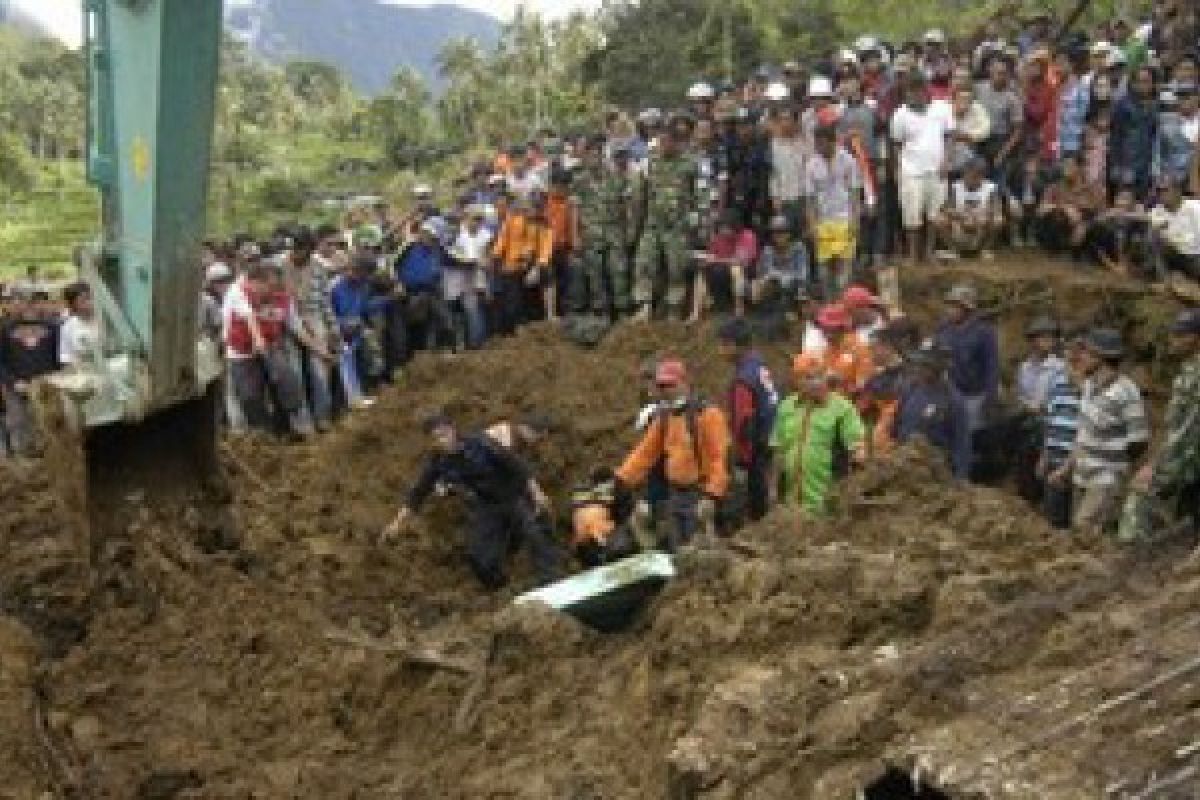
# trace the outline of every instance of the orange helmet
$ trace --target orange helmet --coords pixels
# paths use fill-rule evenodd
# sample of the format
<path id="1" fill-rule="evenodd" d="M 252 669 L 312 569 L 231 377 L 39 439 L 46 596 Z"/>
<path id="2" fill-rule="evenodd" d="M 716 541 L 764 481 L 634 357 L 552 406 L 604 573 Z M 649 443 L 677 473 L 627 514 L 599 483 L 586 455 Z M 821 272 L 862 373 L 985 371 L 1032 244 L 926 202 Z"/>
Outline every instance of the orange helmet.
<path id="1" fill-rule="evenodd" d="M 825 376 L 826 368 L 823 360 L 820 356 L 808 353 L 801 353 L 794 358 L 793 365 L 793 373 L 798 380 L 819 379 Z"/>
<path id="2" fill-rule="evenodd" d="M 853 323 L 845 306 L 838 304 L 833 304 L 822 307 L 817 314 L 817 326 L 824 330 L 848 330 L 852 328 Z"/>
<path id="3" fill-rule="evenodd" d="M 669 358 L 660 362 L 657 367 L 655 377 L 656 383 L 660 386 L 680 386 L 687 383 L 687 370 L 683 361 Z"/>

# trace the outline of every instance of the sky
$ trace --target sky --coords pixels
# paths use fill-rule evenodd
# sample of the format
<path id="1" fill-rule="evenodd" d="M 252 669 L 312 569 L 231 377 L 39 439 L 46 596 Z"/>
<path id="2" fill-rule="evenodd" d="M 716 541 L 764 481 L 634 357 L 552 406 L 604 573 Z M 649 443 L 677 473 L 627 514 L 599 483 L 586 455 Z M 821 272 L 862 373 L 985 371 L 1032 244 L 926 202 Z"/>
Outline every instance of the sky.
<path id="1" fill-rule="evenodd" d="M 68 44 L 74 46 L 78 44 L 80 36 L 80 0 L 8 0 L 14 5 L 39 20 L 51 31 Z M 455 4 L 487 12 L 502 18 L 510 17 L 517 5 L 523 2 L 527 8 L 538 11 L 548 16 L 561 16 L 575 10 L 594 10 L 600 7 L 600 0 L 456 0 Z M 402 5 L 432 5 L 428 0 L 385 0 L 391 3 Z"/>

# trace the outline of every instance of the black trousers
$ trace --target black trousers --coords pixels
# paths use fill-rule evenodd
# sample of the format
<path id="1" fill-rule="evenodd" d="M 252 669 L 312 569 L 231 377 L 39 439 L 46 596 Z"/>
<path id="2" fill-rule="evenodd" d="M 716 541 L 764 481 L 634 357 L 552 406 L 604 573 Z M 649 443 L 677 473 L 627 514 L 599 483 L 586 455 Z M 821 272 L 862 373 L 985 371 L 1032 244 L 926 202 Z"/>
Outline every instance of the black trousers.
<path id="1" fill-rule="evenodd" d="M 527 547 L 539 584 L 551 583 L 561 575 L 562 555 L 552 539 L 549 526 L 541 524 L 532 505 L 525 497 L 518 501 L 502 505 L 476 505 L 471 509 L 466 545 L 467 557 L 470 567 L 483 586 L 491 590 L 499 589 L 507 583 L 504 562 L 507 555 L 517 550 L 523 545 Z"/>
<path id="2" fill-rule="evenodd" d="M 495 290 L 495 322 L 497 334 L 510 335 L 525 321 L 525 282 L 523 276 L 502 274 L 496 277 L 494 286 Z"/>
<path id="3" fill-rule="evenodd" d="M 1048 522 L 1057 530 L 1070 531 L 1073 507 L 1073 491 L 1069 482 L 1059 485 L 1055 485 L 1047 482 L 1044 487 L 1042 502 L 1043 513 Z"/>

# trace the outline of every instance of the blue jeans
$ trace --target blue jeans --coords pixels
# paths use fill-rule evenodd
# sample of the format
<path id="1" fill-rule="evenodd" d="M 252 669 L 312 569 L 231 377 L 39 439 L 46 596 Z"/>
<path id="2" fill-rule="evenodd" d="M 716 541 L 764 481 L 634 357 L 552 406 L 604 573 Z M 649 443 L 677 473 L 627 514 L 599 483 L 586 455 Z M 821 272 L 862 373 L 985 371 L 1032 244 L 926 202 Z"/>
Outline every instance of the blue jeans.
<path id="1" fill-rule="evenodd" d="M 358 366 L 359 351 L 362 346 L 362 340 L 359 336 L 355 341 L 344 344 L 339 354 L 338 363 L 339 374 L 346 397 L 346 401 L 352 405 L 363 398 L 364 394 Z"/>
<path id="2" fill-rule="evenodd" d="M 331 386 L 331 369 L 328 363 L 300 344 L 293 342 L 289 347 L 289 354 L 293 370 L 304 379 L 309 412 L 314 423 L 325 425 L 332 422 L 333 410 L 333 402 Z"/>
<path id="3" fill-rule="evenodd" d="M 460 312 L 465 325 L 465 345 L 467 350 L 477 350 L 484 344 L 487 334 L 486 319 L 480 294 L 476 291 L 467 291 L 454 302 Z"/>

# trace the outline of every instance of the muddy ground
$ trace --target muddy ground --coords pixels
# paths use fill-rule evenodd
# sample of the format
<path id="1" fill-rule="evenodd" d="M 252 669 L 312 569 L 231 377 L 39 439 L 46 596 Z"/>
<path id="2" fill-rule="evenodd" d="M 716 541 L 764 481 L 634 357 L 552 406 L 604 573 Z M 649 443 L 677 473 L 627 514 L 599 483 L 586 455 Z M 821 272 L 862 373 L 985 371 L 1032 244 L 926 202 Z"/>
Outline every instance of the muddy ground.
<path id="1" fill-rule="evenodd" d="M 372 411 L 348 419 L 320 444 L 286 445 L 258 438 L 229 442 L 222 452 L 233 495 L 232 518 L 218 514 L 222 493 L 209 482 L 183 492 L 172 474 L 145 473 L 104 507 L 96 569 L 89 569 L 42 466 L 5 470 L 0 496 L 0 797 L 211 798 L 849 798 L 894 766 L 936 777 L 955 797 L 1082 798 L 1112 796 L 1197 797 L 1200 783 L 1185 772 L 1195 759 L 1200 701 L 1185 665 L 1200 643 L 1200 569 L 1185 542 L 1135 552 L 1055 534 L 1009 493 L 987 488 L 949 489 L 938 460 L 916 448 L 853 477 L 829 521 L 814 524 L 779 511 L 722 550 L 681 556 L 681 575 L 628 632 L 602 635 L 549 612 L 508 607 L 529 578 L 521 563 L 509 590 L 490 596 L 477 589 L 461 560 L 455 504 L 437 500 L 414 535 L 388 548 L 376 541 L 421 457 L 420 411 L 442 406 L 471 427 L 527 411 L 550 412 L 560 425 L 538 456 L 539 469 L 561 507 L 564 490 L 598 464 L 614 464 L 631 442 L 640 362 L 663 351 L 687 356 L 706 395 L 717 397 L 727 369 L 714 357 L 710 331 L 657 325 L 617 330 L 596 351 L 581 351 L 537 326 L 485 352 L 453 360 L 420 359 Z M 1022 321 L 1053 305 L 1073 324 L 1115 319 L 1137 343 L 1140 375 L 1150 384 L 1169 372 L 1153 332 L 1174 308 L 1164 297 L 1112 279 L 1006 264 L 930 270 L 905 285 L 914 316 L 928 321 L 940 291 L 966 273 L 980 281 L 988 306 L 1004 309 L 1005 357 L 1016 359 Z M 791 349 L 785 344 L 765 348 L 782 375 Z M 1181 773 L 1179 785 L 1155 789 L 1155 781 Z M 907 797 L 875 787 L 869 797 Z"/>

